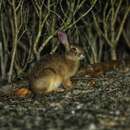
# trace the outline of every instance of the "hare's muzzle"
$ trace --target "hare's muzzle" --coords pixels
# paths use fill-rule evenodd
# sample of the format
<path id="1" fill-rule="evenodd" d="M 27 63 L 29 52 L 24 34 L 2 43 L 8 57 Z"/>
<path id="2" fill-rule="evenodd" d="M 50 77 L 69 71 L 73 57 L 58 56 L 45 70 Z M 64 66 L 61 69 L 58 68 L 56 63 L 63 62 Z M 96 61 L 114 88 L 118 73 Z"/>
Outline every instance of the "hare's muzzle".
<path id="1" fill-rule="evenodd" d="M 80 60 L 83 60 L 85 58 L 84 54 L 80 54 L 80 57 L 79 55 Z"/>

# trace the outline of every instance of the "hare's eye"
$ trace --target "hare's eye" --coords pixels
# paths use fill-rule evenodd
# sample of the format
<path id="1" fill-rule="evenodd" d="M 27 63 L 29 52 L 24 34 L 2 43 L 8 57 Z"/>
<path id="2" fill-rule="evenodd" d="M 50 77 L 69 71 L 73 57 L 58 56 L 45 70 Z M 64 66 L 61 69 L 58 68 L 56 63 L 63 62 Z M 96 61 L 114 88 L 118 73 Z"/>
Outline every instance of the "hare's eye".
<path id="1" fill-rule="evenodd" d="M 72 50 L 70 51 L 77 52 L 77 48 L 74 47 L 70 49 Z"/>
<path id="2" fill-rule="evenodd" d="M 78 53 L 78 52 L 77 48 L 74 47 L 73 49 L 72 47 L 70 51 L 72 52 L 73 55 L 74 53 L 75 57 Z"/>

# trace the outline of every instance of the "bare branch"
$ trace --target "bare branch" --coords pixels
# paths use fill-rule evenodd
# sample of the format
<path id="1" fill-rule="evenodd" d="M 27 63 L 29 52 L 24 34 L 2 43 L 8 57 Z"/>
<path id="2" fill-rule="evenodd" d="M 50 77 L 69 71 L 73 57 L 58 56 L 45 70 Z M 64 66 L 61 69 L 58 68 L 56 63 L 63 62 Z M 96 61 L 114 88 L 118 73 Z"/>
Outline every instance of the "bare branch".
<path id="1" fill-rule="evenodd" d="M 76 20 L 72 23 L 66 28 L 64 29 L 66 30 L 70 28 L 78 22 L 83 18 L 92 10 L 95 5 L 97 1 L 98 0 L 95 0 L 92 6 L 83 14 Z"/>

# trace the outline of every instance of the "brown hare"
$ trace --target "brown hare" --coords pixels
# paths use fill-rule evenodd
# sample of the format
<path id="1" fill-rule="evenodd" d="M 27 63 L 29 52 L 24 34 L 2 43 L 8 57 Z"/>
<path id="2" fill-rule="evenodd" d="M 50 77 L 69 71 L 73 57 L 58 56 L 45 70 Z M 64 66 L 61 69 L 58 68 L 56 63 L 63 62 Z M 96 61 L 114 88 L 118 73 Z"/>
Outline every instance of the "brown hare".
<path id="1" fill-rule="evenodd" d="M 75 75 L 78 69 L 80 64 L 80 60 L 83 59 L 84 55 L 83 50 L 79 47 L 74 45 L 70 45 L 68 41 L 67 35 L 63 32 L 58 32 L 58 38 L 60 42 L 64 45 L 65 49 L 65 53 L 63 54 L 56 54 L 50 55 L 52 54 L 44 55 L 38 63 L 33 67 L 32 72 L 31 72 L 29 77 L 29 81 L 31 85 L 31 89 L 34 93 L 39 94 L 49 93 L 57 91 L 62 91 L 63 89 L 62 89 L 58 86 L 63 85 L 65 90 L 66 89 L 69 89 L 72 85 L 70 78 Z"/>

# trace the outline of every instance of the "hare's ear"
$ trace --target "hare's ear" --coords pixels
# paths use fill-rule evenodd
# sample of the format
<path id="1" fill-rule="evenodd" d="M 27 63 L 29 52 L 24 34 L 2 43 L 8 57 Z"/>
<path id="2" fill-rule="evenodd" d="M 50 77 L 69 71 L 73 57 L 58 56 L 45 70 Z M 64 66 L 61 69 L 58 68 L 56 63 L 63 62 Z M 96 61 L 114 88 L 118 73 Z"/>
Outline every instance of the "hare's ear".
<path id="1" fill-rule="evenodd" d="M 66 33 L 62 32 L 59 31 L 58 34 L 58 38 L 60 42 L 64 45 L 66 50 L 68 51 L 70 48 L 68 40 Z"/>

